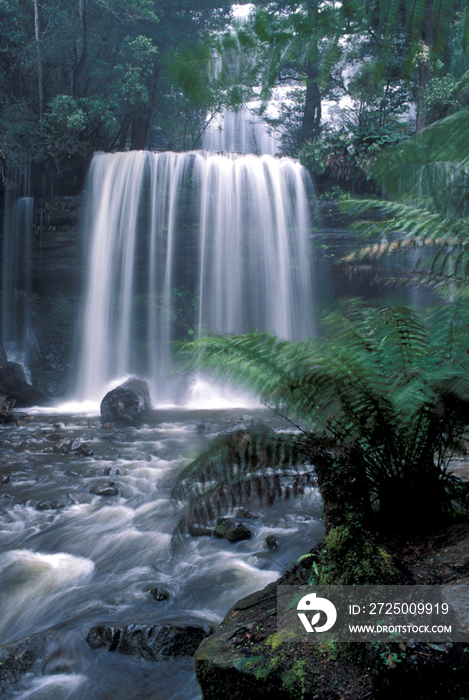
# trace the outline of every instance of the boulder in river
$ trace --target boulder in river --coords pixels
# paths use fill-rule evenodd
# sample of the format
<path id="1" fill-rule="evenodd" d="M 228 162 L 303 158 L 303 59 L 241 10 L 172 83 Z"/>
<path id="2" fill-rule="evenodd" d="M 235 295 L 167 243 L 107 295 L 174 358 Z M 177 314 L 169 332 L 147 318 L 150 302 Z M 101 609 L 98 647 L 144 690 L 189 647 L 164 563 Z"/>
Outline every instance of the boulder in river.
<path id="1" fill-rule="evenodd" d="M 37 503 L 36 508 L 41 511 L 48 510 L 60 510 L 65 508 L 65 504 L 58 499 L 52 499 L 54 500 L 44 501 Z"/>
<path id="2" fill-rule="evenodd" d="M 115 496 L 119 495 L 119 490 L 114 482 L 110 482 L 109 484 L 105 485 L 99 485 L 91 488 L 90 493 L 100 496 L 108 497 Z"/>
<path id="3" fill-rule="evenodd" d="M 216 526 L 213 532 L 213 535 L 218 538 L 223 538 L 233 543 L 244 540 L 251 539 L 252 537 L 252 532 L 241 522 L 236 523 L 232 518 L 218 518 Z"/>
<path id="4" fill-rule="evenodd" d="M 160 587 L 154 587 L 154 588 L 150 590 L 150 592 L 154 599 L 159 602 L 165 600 L 169 600 L 170 596 L 169 592 L 165 589 Z"/>
<path id="5" fill-rule="evenodd" d="M 27 673 L 39 672 L 47 657 L 49 648 L 55 634 L 53 630 L 32 635 L 6 645 L 0 646 L 0 697 L 8 691 Z"/>
<path id="6" fill-rule="evenodd" d="M 145 413 L 151 407 L 149 389 L 146 381 L 135 378 L 131 378 L 121 385 L 110 391 L 103 397 L 100 407 L 101 419 L 103 423 L 114 423 L 120 425 L 132 425 L 142 419 Z"/>
<path id="7" fill-rule="evenodd" d="M 214 631 L 207 626 L 192 625 L 180 626 L 167 624 L 163 625 L 150 625 L 130 624 L 123 627 L 116 627 L 108 625 L 102 625 L 94 627 L 89 631 L 86 640 L 92 649 L 105 648 L 109 651 L 114 651 L 148 660 L 159 661 L 180 656 L 193 656 L 203 639 Z"/>
<path id="8" fill-rule="evenodd" d="M 47 405 L 49 402 L 49 397 L 39 390 L 27 383 L 22 366 L 14 362 L 7 362 L 0 367 L 0 393 L 3 394 L 10 403 L 14 403 L 15 407 L 28 407 L 38 405 Z"/>

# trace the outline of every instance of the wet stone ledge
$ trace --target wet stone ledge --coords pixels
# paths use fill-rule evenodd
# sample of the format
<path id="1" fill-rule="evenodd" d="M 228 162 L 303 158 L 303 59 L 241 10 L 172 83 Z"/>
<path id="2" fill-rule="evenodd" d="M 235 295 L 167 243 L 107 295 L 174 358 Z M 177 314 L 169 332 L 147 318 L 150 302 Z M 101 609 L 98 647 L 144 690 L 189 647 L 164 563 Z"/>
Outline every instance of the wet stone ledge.
<path id="1" fill-rule="evenodd" d="M 38 633 L 8 644 L 0 646 L 0 698 L 15 685 L 27 673 L 35 673 L 39 674 L 46 658 L 47 658 L 50 646 L 56 634 L 53 630 Z"/>
<path id="2" fill-rule="evenodd" d="M 91 628 L 88 634 L 86 640 L 92 649 L 104 648 L 111 652 L 115 652 L 153 661 L 160 661 L 180 656 L 193 656 L 202 641 L 214 631 L 209 626 L 187 625 L 188 626 L 164 625 L 146 625 L 130 624 L 122 627 L 106 625 L 101 625 Z"/>

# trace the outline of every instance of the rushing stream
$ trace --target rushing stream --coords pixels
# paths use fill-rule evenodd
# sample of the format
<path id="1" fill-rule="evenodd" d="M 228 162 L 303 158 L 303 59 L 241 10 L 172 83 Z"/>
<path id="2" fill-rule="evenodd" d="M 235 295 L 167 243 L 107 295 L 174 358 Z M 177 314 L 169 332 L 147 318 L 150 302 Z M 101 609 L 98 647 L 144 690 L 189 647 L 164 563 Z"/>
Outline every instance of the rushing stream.
<path id="1" fill-rule="evenodd" d="M 277 578 L 285 567 L 320 539 L 323 530 L 319 518 L 320 503 L 317 491 L 311 487 L 297 500 L 257 509 L 258 518 L 245 522 L 253 532 L 253 539 L 233 544 L 207 536 L 172 538 L 182 511 L 171 499 L 171 490 L 183 465 L 215 435 L 242 420 L 243 409 L 201 411 L 170 408 L 153 411 L 142 428 L 104 429 L 96 416 L 44 413 L 33 414 L 20 425 L 2 427 L 1 473 L 5 482 L 0 484 L 0 645 L 51 628 L 58 630 L 54 660 L 46 665 L 41 676 L 27 675 L 8 698 L 43 700 L 93 700 L 151 698 L 155 700 L 188 700 L 201 697 L 189 657 L 156 663 L 102 650 L 93 651 L 85 641 L 89 628 L 102 623 L 119 624 L 140 623 L 217 624 L 235 601 Z M 114 482 L 120 494 L 110 497 L 94 495 L 89 489 Z M 288 428 L 283 420 L 262 410 L 254 412 L 275 429 Z M 169 591 L 170 599 L 156 602 L 149 590 L 159 585 Z M 265 537 L 274 534 L 280 546 L 273 552 L 266 547 Z"/>

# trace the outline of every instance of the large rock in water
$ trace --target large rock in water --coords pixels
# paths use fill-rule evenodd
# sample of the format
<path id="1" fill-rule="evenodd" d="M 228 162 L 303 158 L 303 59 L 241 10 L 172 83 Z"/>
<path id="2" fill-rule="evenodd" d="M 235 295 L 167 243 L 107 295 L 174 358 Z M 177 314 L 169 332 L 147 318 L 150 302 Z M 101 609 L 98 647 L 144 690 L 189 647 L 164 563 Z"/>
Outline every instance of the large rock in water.
<path id="1" fill-rule="evenodd" d="M 17 363 L 8 361 L 6 353 L 3 346 L 3 342 L 0 339 L 0 394 L 4 396 L 8 403 L 14 403 L 14 407 L 28 407 L 36 405 L 47 405 L 49 402 L 49 397 L 45 394 L 27 383 L 22 366 Z"/>
<path id="2" fill-rule="evenodd" d="M 125 424 L 130 425 L 136 423 L 151 406 L 149 390 L 147 382 L 136 378 L 131 378 L 123 384 L 117 387 L 106 394 L 103 399 L 100 406 L 101 420 L 105 423 Z"/>

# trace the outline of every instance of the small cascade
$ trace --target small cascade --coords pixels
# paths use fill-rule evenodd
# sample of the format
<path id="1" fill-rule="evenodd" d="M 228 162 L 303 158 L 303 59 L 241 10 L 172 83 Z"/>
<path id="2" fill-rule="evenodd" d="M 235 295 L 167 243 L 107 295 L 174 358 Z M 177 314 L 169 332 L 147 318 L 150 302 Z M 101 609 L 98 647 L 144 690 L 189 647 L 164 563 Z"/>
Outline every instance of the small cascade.
<path id="1" fill-rule="evenodd" d="M 275 156 L 279 149 L 279 141 L 269 131 L 264 123 L 246 107 L 236 112 L 225 109 L 204 132 L 203 139 L 203 148 L 207 150 L 226 153 L 236 152 L 245 154 L 250 153 Z"/>
<path id="2" fill-rule="evenodd" d="M 32 244 L 34 199 L 30 195 L 30 175 L 29 166 L 24 166 L 9 174 L 17 186 L 13 191 L 7 191 L 5 200 L 3 246 L 2 293 L 2 331 L 4 346 L 10 359 L 27 365 L 29 353 L 34 341 L 31 328 L 29 303 L 32 285 Z M 17 195 L 22 191 L 22 196 Z"/>
<path id="3" fill-rule="evenodd" d="M 210 123 L 204 132 L 202 140 L 203 149 L 220 153 L 232 153 L 266 155 L 276 155 L 279 150 L 280 144 L 273 132 L 260 117 L 261 100 L 253 96 L 251 100 L 245 105 L 235 110 L 224 108 Z M 239 45 L 238 50 L 228 49 L 214 58 L 212 69 L 214 79 L 224 73 L 231 77 L 231 85 L 241 86 L 247 69 L 246 56 Z M 233 25 L 230 31 L 234 44 L 238 43 L 236 36 L 236 27 L 241 28 L 246 25 L 253 10 L 253 5 L 232 5 L 233 19 Z"/>
<path id="4" fill-rule="evenodd" d="M 285 158 L 225 155 L 202 152 L 180 153 L 131 152 L 95 155 L 90 169 L 85 206 L 84 234 L 88 237 L 88 273 L 76 396 L 84 400 L 100 400 L 109 382 L 131 373 L 147 376 L 153 384 L 158 401 L 172 399 L 172 390 L 166 378 L 171 367 L 171 343 L 204 334 L 244 333 L 254 329 L 269 332 L 284 338 L 306 338 L 314 333 L 314 311 L 310 246 L 309 177 L 300 164 Z"/>

